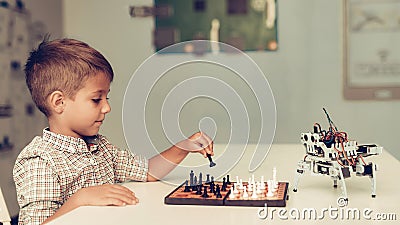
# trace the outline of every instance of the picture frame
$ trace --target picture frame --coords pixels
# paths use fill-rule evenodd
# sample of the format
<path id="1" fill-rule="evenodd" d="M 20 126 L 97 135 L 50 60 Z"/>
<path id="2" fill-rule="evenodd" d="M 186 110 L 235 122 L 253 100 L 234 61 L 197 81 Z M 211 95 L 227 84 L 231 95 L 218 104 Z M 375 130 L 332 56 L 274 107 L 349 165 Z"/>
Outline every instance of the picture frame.
<path id="1" fill-rule="evenodd" d="M 343 0 L 344 11 L 344 22 L 343 26 L 344 30 L 343 51 L 343 88 L 344 98 L 348 100 L 393 100 L 400 99 L 400 0 Z"/>

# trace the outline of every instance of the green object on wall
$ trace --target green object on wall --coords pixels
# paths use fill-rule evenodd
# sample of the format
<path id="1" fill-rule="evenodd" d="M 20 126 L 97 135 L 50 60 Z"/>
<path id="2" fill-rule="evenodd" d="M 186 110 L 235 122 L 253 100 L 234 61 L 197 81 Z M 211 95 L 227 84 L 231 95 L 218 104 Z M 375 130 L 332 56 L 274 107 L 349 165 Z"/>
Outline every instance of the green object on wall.
<path id="1" fill-rule="evenodd" d="M 155 16 L 155 22 L 154 43 L 156 52 L 168 46 L 179 42 L 195 40 L 206 40 L 217 41 L 229 44 L 243 51 L 276 51 L 278 47 L 277 35 L 276 0 L 176 0 L 155 0 L 155 7 L 158 13 Z M 190 48 L 183 50 L 191 52 Z"/>

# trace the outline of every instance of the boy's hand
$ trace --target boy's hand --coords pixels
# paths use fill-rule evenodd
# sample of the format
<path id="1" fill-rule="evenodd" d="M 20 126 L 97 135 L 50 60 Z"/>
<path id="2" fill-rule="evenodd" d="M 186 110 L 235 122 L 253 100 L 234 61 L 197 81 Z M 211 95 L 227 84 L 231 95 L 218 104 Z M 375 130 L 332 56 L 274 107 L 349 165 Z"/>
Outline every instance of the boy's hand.
<path id="1" fill-rule="evenodd" d="M 212 156 L 214 155 L 213 148 L 213 142 L 209 136 L 202 132 L 198 132 L 189 137 L 189 138 L 178 143 L 175 146 L 183 150 L 191 152 L 198 152 L 202 154 L 206 159 L 208 153 Z"/>
<path id="2" fill-rule="evenodd" d="M 44 224 L 49 222 L 70 211 L 80 206 L 86 206 L 90 205 L 95 206 L 112 205 L 121 206 L 129 204 L 136 204 L 140 201 L 135 197 L 135 194 L 127 188 L 119 185 L 111 184 L 104 184 L 104 185 L 88 187 L 80 189 L 67 200 L 53 215 L 47 218 L 44 222 Z"/>
<path id="3" fill-rule="evenodd" d="M 104 185 L 88 187 L 78 190 L 75 194 L 71 196 L 70 200 L 74 201 L 77 205 L 81 206 L 86 205 L 96 205 L 94 206 L 111 205 L 120 206 L 127 205 L 131 205 L 138 204 L 139 200 L 132 191 L 125 187 L 120 185 L 112 184 L 104 184 Z"/>
<path id="4" fill-rule="evenodd" d="M 213 141 L 205 133 L 201 132 L 197 132 L 191 136 L 187 139 L 179 142 L 166 150 L 155 156 L 149 159 L 149 170 L 147 176 L 147 181 L 155 181 L 159 180 L 167 175 L 171 171 L 187 156 L 189 152 L 197 152 L 201 153 L 205 157 L 207 157 L 207 154 L 214 155 L 213 148 Z"/>

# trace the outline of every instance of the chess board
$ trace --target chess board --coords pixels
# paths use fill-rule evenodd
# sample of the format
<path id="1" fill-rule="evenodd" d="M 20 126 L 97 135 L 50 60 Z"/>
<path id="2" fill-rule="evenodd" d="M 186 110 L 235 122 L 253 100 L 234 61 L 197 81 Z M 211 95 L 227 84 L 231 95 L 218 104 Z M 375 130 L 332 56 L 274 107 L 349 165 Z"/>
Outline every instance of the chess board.
<path id="1" fill-rule="evenodd" d="M 257 198 L 252 198 L 250 193 L 248 198 L 245 199 L 240 196 L 242 196 L 241 189 L 234 199 L 229 197 L 232 185 L 228 183 L 226 191 L 221 191 L 222 198 L 217 198 L 215 194 L 208 192 L 209 197 L 203 197 L 195 192 L 197 191 L 184 192 L 185 184 L 183 184 L 178 187 L 165 197 L 164 202 L 165 204 L 178 205 L 202 205 L 225 206 L 242 206 L 259 207 L 263 207 L 266 202 L 269 207 L 285 207 L 288 199 L 287 191 L 288 189 L 288 182 L 278 182 L 278 187 L 272 196 L 266 196 L 268 188 L 267 184 L 265 181 L 266 188 L 260 195 L 259 193 Z M 222 186 L 222 182 L 216 182 L 214 183 Z M 209 184 L 203 184 L 203 186 L 209 187 Z M 247 187 L 247 182 L 243 184 Z"/>
<path id="2" fill-rule="evenodd" d="M 208 193 L 209 197 L 205 198 L 200 195 L 196 194 L 196 191 L 186 192 L 184 192 L 185 187 L 185 184 L 182 184 L 165 197 L 165 204 L 182 205 L 224 205 L 224 199 L 229 193 L 230 187 L 233 185 L 228 185 L 226 191 L 221 191 L 222 198 L 217 198 L 215 194 L 213 193 Z M 203 188 L 204 186 L 208 188 L 209 188 L 210 184 L 203 184 Z M 215 182 L 215 184 L 220 184 L 218 185 L 222 186 L 222 182 Z"/>

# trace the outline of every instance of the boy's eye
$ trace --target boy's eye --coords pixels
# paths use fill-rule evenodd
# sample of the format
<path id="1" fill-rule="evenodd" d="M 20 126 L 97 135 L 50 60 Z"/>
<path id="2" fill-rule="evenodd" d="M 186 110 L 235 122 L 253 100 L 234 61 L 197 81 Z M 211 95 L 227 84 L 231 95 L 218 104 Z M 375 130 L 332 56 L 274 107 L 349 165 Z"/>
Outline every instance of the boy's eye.
<path id="1" fill-rule="evenodd" d="M 93 99 L 91 100 L 95 103 L 98 103 L 102 100 L 100 99 Z"/>

